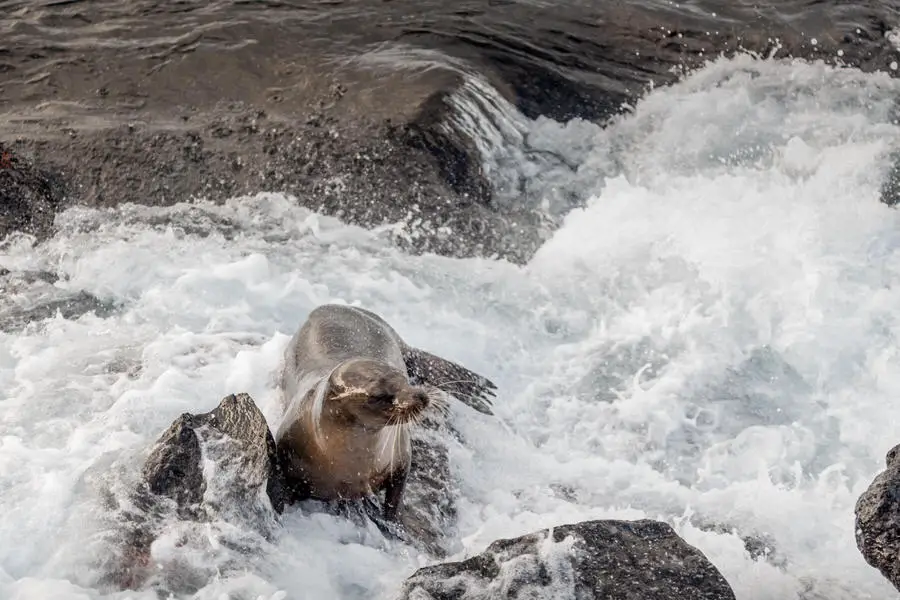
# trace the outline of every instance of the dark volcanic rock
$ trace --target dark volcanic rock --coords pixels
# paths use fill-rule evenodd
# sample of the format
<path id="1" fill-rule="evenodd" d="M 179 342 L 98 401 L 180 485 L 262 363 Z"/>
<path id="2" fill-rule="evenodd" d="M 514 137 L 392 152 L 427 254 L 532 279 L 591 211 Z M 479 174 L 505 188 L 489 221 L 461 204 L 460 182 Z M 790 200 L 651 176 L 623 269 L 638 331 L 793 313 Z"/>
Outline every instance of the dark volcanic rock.
<path id="1" fill-rule="evenodd" d="M 249 394 L 228 395 L 214 411 L 197 415 L 184 413 L 158 439 L 143 468 L 143 476 L 151 493 L 173 499 L 181 510 L 196 514 L 197 506 L 203 502 L 208 483 L 203 474 L 202 456 L 218 462 L 217 468 L 230 476 L 228 483 L 216 483 L 227 495 L 216 499 L 216 513 L 227 505 L 229 510 L 247 510 L 246 504 L 253 505 L 260 489 L 264 486 L 272 506 L 276 512 L 282 512 L 284 504 L 280 473 L 275 458 L 275 442 L 263 416 Z M 206 451 L 201 453 L 201 444 Z"/>
<path id="2" fill-rule="evenodd" d="M 9 231 L 21 231 L 41 237 L 48 235 L 51 230 L 54 218 L 64 198 L 65 188 L 62 178 L 57 174 L 38 167 L 31 161 L 25 159 L 0 142 L 0 239 Z"/>
<path id="3" fill-rule="evenodd" d="M 482 554 L 460 562 L 440 564 L 420 569 L 406 581 L 400 595 L 403 600 L 439 600 L 537 597 L 618 600 L 734 600 L 734 593 L 721 574 L 700 551 L 686 543 L 666 524 L 650 520 L 630 521 L 589 521 L 536 532 L 514 539 L 495 541 Z"/>
<path id="4" fill-rule="evenodd" d="M 443 557 L 450 553 L 449 543 L 456 529 L 456 496 L 450 468 L 448 441 L 457 435 L 446 421 L 430 418 L 412 432 L 412 456 L 405 497 L 399 516 L 411 543 L 437 557 Z"/>
<path id="5" fill-rule="evenodd" d="M 867 562 L 881 572 L 896 588 L 900 591 L 900 459 L 900 444 L 891 449 L 886 456 L 886 469 L 875 478 L 869 487 L 860 497 L 855 505 L 856 525 L 856 540 L 857 546 Z"/>
<path id="6" fill-rule="evenodd" d="M 186 412 L 181 416 L 160 436 L 143 469 L 143 474 L 149 489 L 153 493 L 171 498 L 180 507 L 189 507 L 201 502 L 206 485 L 202 474 L 200 441 L 195 432 L 194 416 Z"/>
<path id="7" fill-rule="evenodd" d="M 528 238 L 535 220 L 525 213 L 500 215 L 489 207 L 490 187 L 480 168 L 481 157 L 465 137 L 443 131 L 436 108 L 423 109 L 422 115 L 398 124 L 357 121 L 348 123 L 315 111 L 295 118 L 263 114 L 256 110 L 239 107 L 218 109 L 214 116 L 201 114 L 179 124 L 155 123 L 133 127 L 108 125 L 84 130 L 76 136 L 53 136 L 51 142 L 23 138 L 14 145 L 18 154 L 34 156 L 49 168 L 67 175 L 73 202 L 106 208 L 125 201 L 164 206 L 196 198 L 220 201 L 239 195 L 270 191 L 294 195 L 302 206 L 339 218 L 344 222 L 369 228 L 385 224 L 404 223 L 403 232 L 394 238 L 401 247 L 414 252 L 430 251 L 449 256 L 500 255 L 521 263 L 540 243 L 537 237 Z M 21 220 L 35 205 L 25 196 L 9 212 Z M 50 233 L 55 204 L 44 228 L 37 232 L 43 237 Z M 0 224 L 0 236 L 19 227 L 12 223 L 8 228 Z"/>
<path id="8" fill-rule="evenodd" d="M 284 506 L 280 472 L 274 459 L 275 443 L 263 416 L 248 394 L 226 396 L 215 410 L 197 415 L 184 413 L 158 438 L 143 467 L 141 480 L 124 506 L 113 498 L 111 509 L 122 509 L 114 556 L 109 558 L 102 570 L 101 584 L 112 589 L 136 588 L 150 584 L 162 594 L 189 594 L 197 591 L 219 572 L 246 569 L 259 553 L 259 541 L 271 538 L 275 516 Z M 150 546 L 162 535 L 174 533 L 179 539 L 178 546 L 197 553 L 209 552 L 209 538 L 217 538 L 218 545 L 230 551 L 230 557 L 217 565 L 185 563 L 170 559 L 165 568 L 154 564 Z M 227 522 L 225 532 L 215 530 L 216 522 Z"/>

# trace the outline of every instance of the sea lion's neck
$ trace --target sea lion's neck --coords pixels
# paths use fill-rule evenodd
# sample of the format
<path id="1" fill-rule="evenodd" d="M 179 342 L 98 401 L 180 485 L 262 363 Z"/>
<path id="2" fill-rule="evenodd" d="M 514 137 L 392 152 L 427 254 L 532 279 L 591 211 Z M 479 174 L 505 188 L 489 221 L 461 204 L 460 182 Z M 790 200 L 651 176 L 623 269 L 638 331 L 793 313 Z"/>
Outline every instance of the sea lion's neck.
<path id="1" fill-rule="evenodd" d="M 337 415 L 330 411 L 323 411 L 317 427 L 310 422 L 309 431 L 314 431 L 316 447 L 334 461 L 334 456 L 341 456 L 340 462 L 348 466 L 355 465 L 355 469 L 367 469 L 362 465 L 369 465 L 377 470 L 381 470 L 402 462 L 409 451 L 409 440 L 407 427 L 391 426 L 375 428 L 364 426 L 357 421 L 349 420 L 338 412 Z"/>
<path id="2" fill-rule="evenodd" d="M 317 406 L 313 400 L 305 403 L 306 410 L 303 416 L 307 423 L 308 430 L 314 433 L 319 444 L 330 442 L 333 437 L 350 438 L 360 441 L 360 445 L 375 442 L 384 428 L 375 428 L 366 426 L 345 411 L 324 405 Z M 311 390 L 310 394 L 315 394 L 317 390 Z"/>

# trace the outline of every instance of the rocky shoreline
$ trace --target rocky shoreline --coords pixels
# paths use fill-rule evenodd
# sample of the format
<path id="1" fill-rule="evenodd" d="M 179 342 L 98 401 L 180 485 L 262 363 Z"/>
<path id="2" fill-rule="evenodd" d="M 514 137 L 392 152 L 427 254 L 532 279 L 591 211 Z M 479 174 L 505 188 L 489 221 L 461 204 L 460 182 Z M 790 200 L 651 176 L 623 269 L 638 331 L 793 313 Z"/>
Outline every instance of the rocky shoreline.
<path id="1" fill-rule="evenodd" d="M 407 234 L 425 231 L 426 235 L 397 235 L 398 244 L 411 251 L 429 251 L 449 256 L 498 255 L 521 261 L 534 250 L 539 240 L 518 234 L 530 225 L 528 215 L 501 215 L 490 209 L 490 190 L 478 164 L 468 161 L 475 153 L 463 150 L 424 113 L 413 122 L 397 125 L 387 122 L 345 124 L 322 109 L 288 119 L 258 110 L 234 106 L 209 114 L 185 115 L 161 123 L 133 120 L 76 130 L 17 137 L 13 143 L 0 144 L 9 164 L 0 170 L 1 234 L 19 229 L 43 239 L 52 234 L 55 212 L 74 203 L 107 208 L 125 202 L 165 205 L 196 199 L 223 201 L 232 197 L 264 191 L 284 192 L 303 200 L 308 208 L 366 227 L 405 222 Z M 443 228 L 450 231 L 442 235 L 434 233 Z"/>
<path id="2" fill-rule="evenodd" d="M 709 58 L 744 50 L 768 55 L 803 57 L 891 73 L 898 54 L 889 37 L 892 8 L 878 3 L 806 9 L 802 2 L 749 8 L 712 3 L 689 10 L 628 3 L 605 9 L 574 3 L 563 12 L 546 5 L 463 2 L 453 10 L 402 1 L 370 10 L 352 3 L 333 2 L 328 10 L 296 2 L 219 2 L 205 8 L 189 3 L 175 7 L 149 0 L 123 5 L 74 1 L 41 6 L 7 0 L 0 3 L 0 105 L 0 236 L 24 230 L 42 239 L 52 234 L 54 214 L 75 204 L 106 208 L 126 201 L 159 206 L 202 197 L 213 201 L 263 191 L 291 193 L 302 205 L 365 227 L 404 222 L 396 242 L 411 252 L 428 251 L 450 256 L 497 256 L 521 263 L 528 259 L 546 235 L 538 214 L 492 203 L 492 183 L 483 172 L 476 142 L 452 127 L 447 99 L 460 85 L 465 68 L 485 79 L 530 119 L 543 116 L 562 121 L 577 117 L 601 123 L 637 100 L 650 85 L 666 85 Z"/>

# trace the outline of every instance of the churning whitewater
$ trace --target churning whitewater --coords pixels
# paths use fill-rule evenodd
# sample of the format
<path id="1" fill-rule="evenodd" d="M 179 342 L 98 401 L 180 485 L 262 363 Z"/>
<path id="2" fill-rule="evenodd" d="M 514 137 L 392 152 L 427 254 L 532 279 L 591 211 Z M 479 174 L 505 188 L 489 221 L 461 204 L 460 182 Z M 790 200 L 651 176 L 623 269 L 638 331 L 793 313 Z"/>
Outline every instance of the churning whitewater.
<path id="1" fill-rule="evenodd" d="M 60 290 L 84 290 L 119 307 L 110 314 L 47 319 L 0 337 L 0 540 L 0 595 L 4 598 L 156 598 L 154 591 L 100 593 L 99 577 L 112 544 L 102 495 L 122 494 L 139 470 L 148 447 L 179 413 L 210 411 L 227 393 L 250 392 L 274 429 L 279 419 L 274 377 L 287 340 L 312 308 L 324 302 L 356 303 L 381 314 L 410 344 L 436 352 L 492 379 L 499 387 L 494 419 L 456 405 L 453 416 L 467 443 L 451 445 L 451 463 L 461 494 L 457 558 L 480 552 L 493 540 L 591 518 L 663 519 L 718 566 L 741 600 L 799 598 L 841 600 L 897 597 L 890 585 L 855 548 L 853 506 L 900 437 L 900 372 L 897 368 L 900 321 L 900 216 L 878 200 L 900 134 L 892 107 L 900 84 L 886 76 L 795 61 L 769 61 L 743 56 L 715 62 L 671 88 L 656 89 L 606 129 L 584 122 L 530 121 L 518 114 L 510 127 L 555 160 L 537 168 L 497 141 L 491 171 L 495 176 L 527 178 L 559 215 L 559 227 L 524 268 L 499 260 L 408 256 L 390 243 L 391 227 L 368 232 L 298 208 L 291 199 L 266 193 L 217 206 L 201 202 L 160 209 L 125 205 L 110 211 L 73 209 L 58 217 L 59 234 L 41 247 L 20 234 L 0 247 L 0 268 L 58 272 Z M 288 510 L 270 542 L 224 522 L 204 526 L 205 547 L 179 546 L 177 531 L 166 534 L 153 546 L 156 561 L 192 566 L 209 577 L 196 598 L 387 598 L 426 558 L 410 548 L 336 517 Z M 217 576 L 217 567 L 243 561 L 243 574 Z M 255 549 L 249 558 L 224 541 L 238 539 Z M 560 198 L 583 198 L 584 203 L 563 213 Z M 0 302 L 24 301 L 27 289 Z"/>

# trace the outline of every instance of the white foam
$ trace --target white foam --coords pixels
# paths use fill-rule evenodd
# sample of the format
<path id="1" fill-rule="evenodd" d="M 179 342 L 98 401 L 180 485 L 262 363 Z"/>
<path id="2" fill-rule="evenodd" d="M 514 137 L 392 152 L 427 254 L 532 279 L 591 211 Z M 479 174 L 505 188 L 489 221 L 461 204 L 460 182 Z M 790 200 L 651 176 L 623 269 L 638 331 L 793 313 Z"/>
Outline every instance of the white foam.
<path id="1" fill-rule="evenodd" d="M 889 119 L 898 84 L 883 76 L 796 62 L 759 62 L 743 57 L 718 61 L 680 84 L 655 91 L 605 131 L 576 121 L 564 127 L 543 120 L 531 124 L 539 143 L 578 163 L 577 172 L 541 174 L 566 181 L 589 201 L 571 213 L 530 264 L 403 256 L 385 238 L 297 208 L 287 197 L 265 194 L 216 206 L 200 204 L 161 209 L 125 206 L 112 211 L 72 210 L 60 217 L 61 234 L 35 250 L 21 236 L 0 249 L 0 266 L 59 270 L 70 277 L 58 285 L 122 302 L 125 309 L 109 318 L 50 319 L 19 334 L 0 334 L 0 540 L 0 589 L 5 597 L 125 598 L 96 589 L 89 573 L 104 546 L 84 543 L 103 534 L 102 509 L 88 481 L 112 463 L 119 472 L 136 472 L 148 446 L 180 413 L 211 410 L 227 393 L 250 391 L 273 427 L 279 415 L 273 378 L 285 343 L 313 307 L 328 300 L 361 304 L 380 313 L 412 342 L 492 377 L 500 388 L 495 420 L 461 408 L 455 411 L 467 444 L 450 448 L 461 492 L 460 556 L 479 552 L 494 539 L 589 518 L 660 518 L 716 563 L 741 599 L 796 597 L 808 589 L 827 599 L 887 598 L 896 592 L 855 550 L 852 506 L 897 440 L 900 386 L 896 365 L 900 294 L 900 229 L 897 214 L 877 199 L 899 131 Z M 386 598 L 426 558 L 351 523 L 323 515 L 288 512 L 279 535 L 244 574 L 212 578 L 196 598 L 233 594 L 267 598 Z M 223 552 L 189 554 L 164 536 L 154 548 L 155 555 L 217 567 Z M 770 539 L 775 560 L 752 559 L 733 530 Z M 208 529 L 212 546 L 226 523 Z M 117 361 L 140 369 L 105 369 Z"/>

